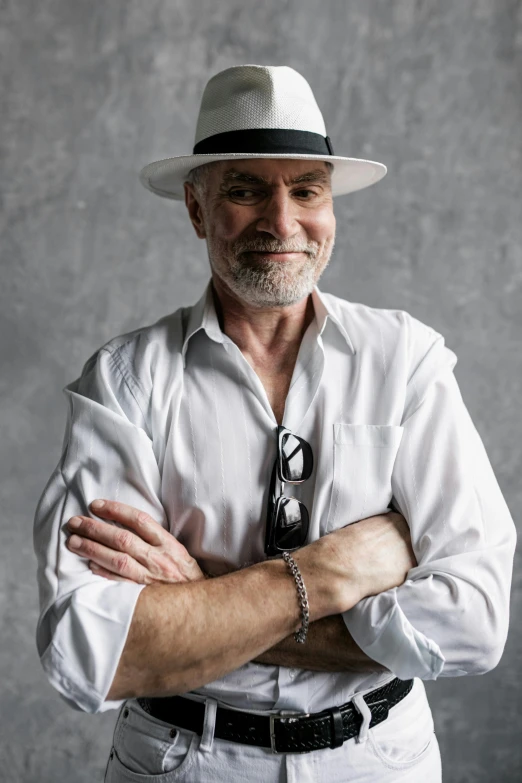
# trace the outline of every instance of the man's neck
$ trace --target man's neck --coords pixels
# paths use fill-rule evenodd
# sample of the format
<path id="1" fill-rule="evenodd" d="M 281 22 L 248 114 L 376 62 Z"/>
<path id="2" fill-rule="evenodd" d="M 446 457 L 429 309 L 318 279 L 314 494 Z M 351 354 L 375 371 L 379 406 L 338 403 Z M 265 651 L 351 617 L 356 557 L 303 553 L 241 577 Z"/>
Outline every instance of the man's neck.
<path id="1" fill-rule="evenodd" d="M 218 278 L 212 277 L 212 290 L 217 316 L 222 330 L 239 348 L 243 353 L 263 361 L 272 355 L 278 364 L 285 355 L 294 359 L 298 352 L 304 333 L 315 316 L 315 312 L 311 295 L 292 305 L 283 307 L 254 307 L 236 298 L 222 283 Z"/>

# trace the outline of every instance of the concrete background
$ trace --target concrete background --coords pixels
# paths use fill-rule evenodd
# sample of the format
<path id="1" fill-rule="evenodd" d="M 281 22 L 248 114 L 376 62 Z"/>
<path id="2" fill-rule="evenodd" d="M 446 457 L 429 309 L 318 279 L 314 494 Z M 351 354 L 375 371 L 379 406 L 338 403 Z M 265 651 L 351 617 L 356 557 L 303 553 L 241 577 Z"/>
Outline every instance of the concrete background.
<path id="1" fill-rule="evenodd" d="M 201 94 L 208 77 L 222 68 L 245 62 L 292 65 L 311 82 L 337 152 L 384 161 L 390 172 L 381 185 L 337 200 L 338 240 L 334 258 L 321 281 L 321 287 L 353 301 L 407 310 L 442 333 L 459 358 L 456 376 L 515 519 L 521 505 L 522 431 L 519 402 L 522 396 L 522 227 L 520 197 L 522 165 L 522 5 L 516 0 L 386 0 L 351 2 L 216 0 L 3 0 L 1 4 L 0 55 L 2 70 L 2 268 L 0 317 L 2 321 L 2 463 L 0 716 L 1 778 L 11 782 L 102 781 L 115 713 L 92 717 L 68 709 L 46 682 L 36 656 L 34 640 L 37 601 L 31 527 L 35 504 L 59 456 L 66 414 L 61 388 L 78 375 L 85 359 L 107 339 L 196 300 L 209 276 L 205 248 L 193 235 L 182 205 L 156 198 L 139 185 L 137 171 L 153 159 L 189 152 Z M 510 638 L 501 665 L 484 677 L 443 680 L 427 685 L 441 746 L 445 783 L 508 782 L 521 777 L 520 567 L 515 569 Z"/>

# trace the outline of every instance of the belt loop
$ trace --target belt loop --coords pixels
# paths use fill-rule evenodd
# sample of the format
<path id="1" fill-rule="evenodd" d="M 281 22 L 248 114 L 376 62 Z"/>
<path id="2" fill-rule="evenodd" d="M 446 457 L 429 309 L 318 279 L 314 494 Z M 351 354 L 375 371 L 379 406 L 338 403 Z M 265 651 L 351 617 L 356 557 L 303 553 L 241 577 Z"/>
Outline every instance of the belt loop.
<path id="1" fill-rule="evenodd" d="M 332 740 L 330 746 L 333 749 L 342 746 L 344 741 L 343 728 L 342 713 L 338 707 L 334 707 L 330 709 L 331 727 L 331 732 Z"/>
<path id="2" fill-rule="evenodd" d="M 203 727 L 203 731 L 199 747 L 200 750 L 207 752 L 212 750 L 214 735 L 217 704 L 216 700 L 208 698 L 205 703 L 205 713 Z"/>
<path id="3" fill-rule="evenodd" d="M 360 714 L 362 717 L 362 721 L 358 736 L 354 737 L 357 743 L 365 743 L 368 737 L 368 732 L 372 717 L 371 710 L 361 694 L 355 694 L 351 700 L 355 708 Z"/>

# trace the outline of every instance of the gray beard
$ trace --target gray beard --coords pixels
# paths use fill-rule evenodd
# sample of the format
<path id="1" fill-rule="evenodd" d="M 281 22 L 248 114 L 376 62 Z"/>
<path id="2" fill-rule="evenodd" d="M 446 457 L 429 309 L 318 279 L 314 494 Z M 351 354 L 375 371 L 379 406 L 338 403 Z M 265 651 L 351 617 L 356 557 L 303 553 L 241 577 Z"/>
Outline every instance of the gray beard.
<path id="1" fill-rule="evenodd" d="M 208 249 L 211 265 L 215 267 L 215 260 L 219 258 L 221 263 L 216 271 L 232 291 L 242 300 L 253 306 L 261 307 L 274 306 L 288 306 L 294 304 L 310 294 L 329 261 L 333 250 L 333 244 L 319 255 L 320 247 L 317 242 L 281 242 L 277 240 L 259 239 L 248 241 L 238 241 L 229 246 L 208 238 Z M 257 261 L 241 254 L 249 251 L 266 252 L 307 252 L 306 260 L 298 262 Z"/>

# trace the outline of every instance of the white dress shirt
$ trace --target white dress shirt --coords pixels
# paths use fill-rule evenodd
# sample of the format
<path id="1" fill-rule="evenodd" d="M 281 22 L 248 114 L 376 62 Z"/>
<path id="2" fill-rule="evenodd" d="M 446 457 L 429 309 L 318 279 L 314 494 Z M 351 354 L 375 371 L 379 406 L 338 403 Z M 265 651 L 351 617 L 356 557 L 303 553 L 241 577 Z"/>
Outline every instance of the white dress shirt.
<path id="1" fill-rule="evenodd" d="M 403 311 L 374 308 L 323 293 L 316 287 L 312 294 L 315 316 L 303 337 L 285 405 L 283 424 L 311 444 L 314 457 L 313 476 L 301 485 L 285 487 L 310 509 L 309 542 L 335 529 L 388 510 L 392 503 L 407 518 L 417 562 L 402 586 L 364 599 L 342 617 L 360 648 L 390 671 L 382 673 L 326 673 L 249 663 L 192 693 L 244 709 L 316 711 L 347 701 L 357 691 L 377 687 L 393 677 L 431 679 L 486 672 L 497 664 L 506 641 L 515 528 L 479 436 L 464 405 L 453 371 L 457 359 L 440 334 Z M 219 328 L 210 281 L 199 301 L 145 327 L 110 341 L 87 362 L 80 378 L 65 388 L 69 413 L 62 455 L 40 501 L 34 522 L 41 610 L 36 640 L 44 669 L 54 687 L 73 706 L 92 713 L 118 707 L 121 702 L 106 701 L 142 585 L 109 581 L 90 572 L 86 560 L 67 550 L 65 524 L 75 514 L 89 515 L 88 504 L 97 497 L 119 500 L 145 510 L 177 537 L 204 569 L 217 574 L 265 559 L 263 548 L 269 482 L 276 451 L 276 421 L 262 383 L 235 343 Z"/>

